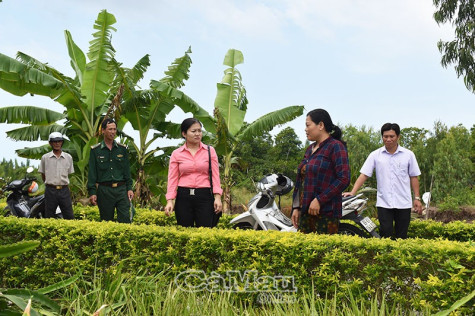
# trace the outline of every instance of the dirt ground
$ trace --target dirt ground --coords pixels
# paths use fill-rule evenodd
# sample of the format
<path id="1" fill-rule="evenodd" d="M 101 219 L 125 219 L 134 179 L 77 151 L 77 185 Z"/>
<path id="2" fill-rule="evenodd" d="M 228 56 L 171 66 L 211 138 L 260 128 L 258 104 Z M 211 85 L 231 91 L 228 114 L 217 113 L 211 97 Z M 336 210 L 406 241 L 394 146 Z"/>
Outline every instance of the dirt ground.
<path id="1" fill-rule="evenodd" d="M 475 220 L 475 207 L 463 207 L 459 210 L 451 210 L 439 211 L 434 207 L 429 207 L 429 219 L 446 223 L 453 221 L 465 221 L 472 224 Z"/>

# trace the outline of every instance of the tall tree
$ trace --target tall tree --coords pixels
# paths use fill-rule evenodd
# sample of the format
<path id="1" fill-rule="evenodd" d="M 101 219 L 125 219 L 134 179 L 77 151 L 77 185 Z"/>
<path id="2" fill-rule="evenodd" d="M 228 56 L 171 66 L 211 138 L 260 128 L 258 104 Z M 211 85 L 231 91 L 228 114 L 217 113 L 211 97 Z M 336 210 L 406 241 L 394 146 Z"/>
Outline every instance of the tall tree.
<path id="1" fill-rule="evenodd" d="M 164 121 L 177 102 L 183 110 L 195 113 L 206 112 L 178 89 L 184 85 L 184 81 L 188 79 L 190 66 L 192 62 L 190 57 L 191 49 L 190 47 L 181 58 L 176 58 L 165 73 L 165 77 L 158 81 L 151 81 L 150 89 L 137 91 L 134 96 L 124 102 L 122 111 L 127 119 L 138 133 L 140 138 L 135 142 L 132 138 L 129 143 L 133 154 L 132 158 L 136 163 L 137 170 L 135 192 L 139 202 L 144 206 L 150 201 L 151 193 L 160 198 L 162 204 L 167 203 L 164 197 L 167 165 L 167 158 L 175 147 L 152 147 L 155 140 L 166 137 L 171 138 L 181 138 L 179 124 Z M 151 173 L 155 176 L 150 177 Z"/>
<path id="2" fill-rule="evenodd" d="M 433 171 L 435 176 L 434 187 L 434 196 L 436 200 L 441 201 L 445 199 L 449 196 L 458 197 L 460 203 L 464 203 L 463 198 L 474 193 L 470 191 L 470 186 L 473 185 L 473 181 L 475 174 L 475 164 L 470 160 L 471 152 L 471 136 L 469 131 L 464 127 L 460 125 L 449 129 L 445 137 L 438 143 L 434 163 Z"/>
<path id="3" fill-rule="evenodd" d="M 297 168 L 304 154 L 304 149 L 301 142 L 293 128 L 287 127 L 278 133 L 275 137 L 274 142 L 274 146 L 271 150 L 268 160 L 272 166 L 272 171 L 282 173 L 293 180 L 296 178 L 297 172 Z"/>
<path id="4" fill-rule="evenodd" d="M 275 126 L 286 123 L 303 114 L 304 106 L 290 106 L 267 114 L 257 119 L 248 125 L 244 125 L 244 118 L 247 111 L 248 102 L 244 85 L 242 83 L 242 77 L 236 66 L 244 62 L 244 58 L 242 52 L 234 49 L 229 49 L 225 56 L 223 64 L 229 68 L 225 69 L 223 78 L 221 82 L 217 84 L 217 93 L 215 101 L 214 116 L 215 120 L 212 126 L 203 121 L 206 131 L 215 130 L 215 144 L 217 152 L 222 158 L 222 166 L 223 171 L 222 175 L 224 190 L 224 204 L 223 208 L 225 212 L 229 212 L 232 203 L 231 198 L 231 190 L 232 180 L 231 176 L 232 166 L 235 161 L 234 156 L 235 151 L 242 141 L 263 134 L 264 132 L 272 130 Z"/>
<path id="5" fill-rule="evenodd" d="M 242 140 L 240 144 L 235 150 L 234 154 L 235 160 L 233 163 L 233 171 L 231 174 L 232 186 L 244 187 L 253 192 L 255 188 L 256 181 L 263 177 L 263 175 L 267 174 L 273 171 L 273 163 L 270 159 L 273 146 L 273 142 L 272 137 L 269 132 L 265 132 L 260 135 L 246 140 Z"/>
<path id="6" fill-rule="evenodd" d="M 381 134 L 376 130 L 370 127 L 363 126 L 358 128 L 350 124 L 343 127 L 343 139 L 347 142 L 347 146 L 350 164 L 351 174 L 351 185 L 353 185 L 360 174 L 360 170 L 370 153 L 378 148 L 382 146 L 381 139 Z M 375 177 L 372 177 L 364 184 L 369 187 L 376 188 L 376 184 Z"/>
<path id="7" fill-rule="evenodd" d="M 434 157 L 435 152 L 428 150 L 429 135 L 429 131 L 423 128 L 408 127 L 410 128 L 402 128 L 401 133 L 400 145 L 413 151 L 416 157 L 421 173 L 419 177 L 420 187 L 422 193 L 430 190 L 432 178 L 432 172 Z"/>
<path id="8" fill-rule="evenodd" d="M 437 44 L 442 56 L 441 64 L 445 67 L 453 63 L 458 77 L 463 76 L 466 88 L 475 94 L 475 8 L 475 0 L 432 0 L 437 9 L 434 15 L 435 21 L 439 24 L 450 22 L 455 26 L 455 39 L 451 41 L 445 42 L 441 40 Z"/>
<path id="9" fill-rule="evenodd" d="M 84 195 L 87 180 L 86 171 L 90 146 L 98 141 L 98 128 L 103 116 L 107 113 L 113 115 L 119 112 L 120 99 L 122 95 L 129 97 L 134 94 L 134 85 L 143 77 L 143 73 L 149 64 L 148 54 L 131 69 L 124 68 L 114 59 L 115 51 L 111 43 L 111 32 L 116 30 L 111 26 L 117 22 L 113 15 L 104 10 L 99 13 L 94 25 L 95 32 L 88 51 L 87 57 L 74 42 L 70 33 L 65 31 L 66 42 L 72 67 L 75 72 L 75 78 L 67 77 L 52 67 L 33 58 L 23 53 L 19 52 L 16 60 L 0 53 L 0 88 L 15 95 L 22 96 L 28 93 L 48 97 L 64 106 L 64 112 L 61 113 L 42 108 L 30 106 L 15 106 L 0 108 L 0 122 L 9 123 L 22 123 L 31 125 L 8 132 L 8 136 L 16 140 L 47 140 L 48 135 L 53 131 L 58 131 L 68 136 L 70 141 L 65 142 L 65 149 L 73 155 L 77 172 L 73 176 L 73 181 Z M 39 159 L 41 155 L 50 150 L 48 144 L 40 147 L 17 150 L 19 156 Z M 63 119 L 67 120 L 64 127 L 56 122 Z M 125 124 L 125 120 L 119 120 L 119 128 Z"/>

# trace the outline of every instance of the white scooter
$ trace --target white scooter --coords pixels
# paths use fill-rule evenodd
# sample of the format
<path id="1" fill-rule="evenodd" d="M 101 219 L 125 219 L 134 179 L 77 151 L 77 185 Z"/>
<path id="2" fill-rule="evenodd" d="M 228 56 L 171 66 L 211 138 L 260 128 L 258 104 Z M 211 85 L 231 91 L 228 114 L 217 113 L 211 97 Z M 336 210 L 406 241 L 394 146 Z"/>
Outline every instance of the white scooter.
<path id="1" fill-rule="evenodd" d="M 289 193 L 293 187 L 293 182 L 287 177 L 281 174 L 269 174 L 260 180 L 257 185 L 258 193 L 248 202 L 248 210 L 232 219 L 230 223 L 234 225 L 235 228 L 261 230 L 275 230 L 287 232 L 295 232 L 298 230 L 292 225 L 292 221 L 280 211 L 280 196 Z M 360 213 L 366 209 L 367 199 L 360 198 L 362 194 L 343 198 L 343 219 L 351 220 L 359 225 L 361 229 L 349 223 L 341 222 L 339 226 L 339 234 L 352 235 L 357 235 L 363 237 L 374 236 L 372 237 L 381 238 L 377 231 L 377 227 L 369 217 L 363 217 Z M 279 208 L 275 202 L 275 196 L 279 196 Z"/>

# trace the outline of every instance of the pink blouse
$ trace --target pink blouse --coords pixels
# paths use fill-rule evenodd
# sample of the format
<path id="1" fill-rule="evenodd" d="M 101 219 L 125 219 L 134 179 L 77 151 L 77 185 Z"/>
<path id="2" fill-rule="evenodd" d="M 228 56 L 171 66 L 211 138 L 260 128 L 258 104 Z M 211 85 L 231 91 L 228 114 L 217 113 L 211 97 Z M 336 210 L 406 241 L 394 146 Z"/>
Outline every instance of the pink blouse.
<path id="1" fill-rule="evenodd" d="M 194 157 L 190 152 L 186 146 L 186 144 L 173 151 L 170 159 L 166 199 L 168 200 L 177 198 L 177 186 L 191 188 L 210 188 L 209 173 L 209 169 L 208 146 L 200 142 L 200 147 Z M 223 190 L 221 188 L 217 155 L 215 149 L 211 146 L 211 161 L 213 188 L 213 193 L 222 195 Z"/>

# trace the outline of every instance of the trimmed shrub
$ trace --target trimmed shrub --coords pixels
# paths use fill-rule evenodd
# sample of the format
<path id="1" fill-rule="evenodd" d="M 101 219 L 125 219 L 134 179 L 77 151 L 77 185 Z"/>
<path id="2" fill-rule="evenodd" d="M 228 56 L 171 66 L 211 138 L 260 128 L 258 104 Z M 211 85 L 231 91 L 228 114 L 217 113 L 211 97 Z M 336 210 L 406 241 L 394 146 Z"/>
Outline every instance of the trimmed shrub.
<path id="1" fill-rule="evenodd" d="M 475 240 L 475 225 L 458 221 L 456 221 L 446 224 L 430 220 L 426 221 L 420 220 L 414 220 L 410 222 L 408 236 L 412 238 L 437 239 L 438 238 L 447 239 L 455 241 L 471 241 Z M 141 208 L 137 208 L 134 220 L 134 224 L 139 224 L 163 226 L 176 226 L 176 220 L 174 215 L 167 216 L 163 213 L 165 212 Z M 74 209 L 76 219 L 85 219 L 95 221 L 100 221 L 99 212 L 97 207 L 83 206 L 75 206 Z M 223 215 L 218 224 L 217 228 L 232 228 L 230 221 L 237 215 Z M 378 221 L 373 219 L 376 224 Z"/>
<path id="2" fill-rule="evenodd" d="M 212 284 L 217 280 L 225 283 L 229 271 L 238 271 L 244 276 L 251 271 L 256 271 L 264 282 L 252 283 L 257 290 L 266 290 L 270 285 L 265 283 L 266 277 L 286 276 L 294 278 L 294 284 L 278 286 L 297 289 L 296 296 L 305 291 L 314 291 L 323 297 L 328 294 L 342 298 L 350 293 L 371 297 L 380 297 L 384 294 L 387 300 L 420 310 L 426 308 L 432 310 L 444 309 L 472 291 L 475 286 L 475 248 L 472 243 L 437 240 L 412 239 L 395 241 L 384 239 L 365 239 L 349 236 L 282 233 L 273 231 L 246 231 L 222 229 L 163 227 L 151 225 L 134 225 L 105 222 L 21 219 L 17 218 L 0 218 L 0 243 L 5 244 L 25 240 L 40 240 L 41 244 L 35 253 L 27 253 L 0 260 L 1 287 L 18 286 L 36 288 L 56 282 L 82 271 L 85 276 L 113 270 L 121 263 L 123 271 L 133 274 L 140 270 L 155 274 L 167 271 L 171 278 L 192 269 L 206 276 L 204 280 Z M 247 278 L 237 278 L 242 284 Z"/>

